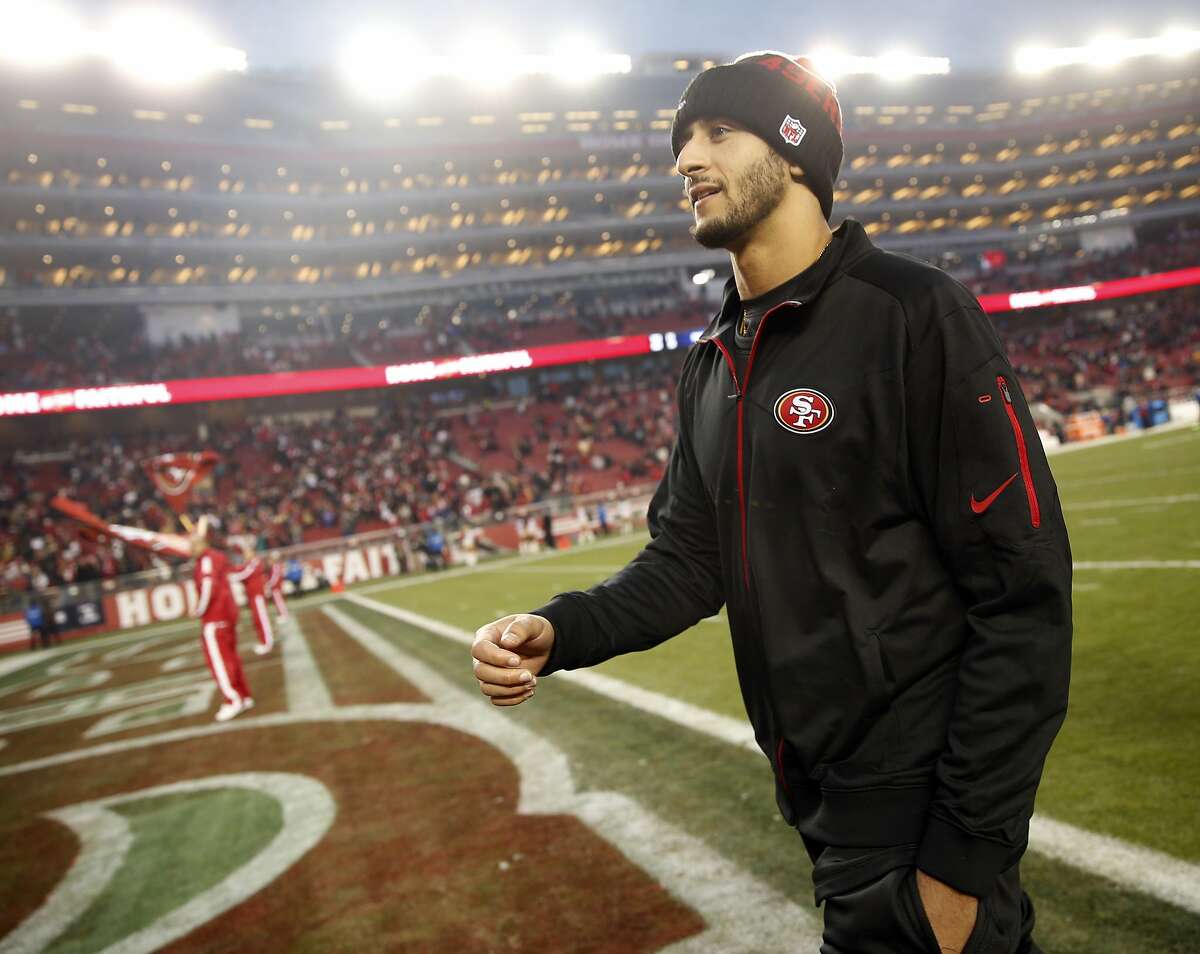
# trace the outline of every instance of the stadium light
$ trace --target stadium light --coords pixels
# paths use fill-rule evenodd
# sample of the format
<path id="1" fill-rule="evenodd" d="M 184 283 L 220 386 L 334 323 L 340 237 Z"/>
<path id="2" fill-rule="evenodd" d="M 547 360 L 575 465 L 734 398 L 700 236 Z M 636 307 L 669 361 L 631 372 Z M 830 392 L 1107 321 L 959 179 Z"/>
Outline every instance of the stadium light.
<path id="1" fill-rule="evenodd" d="M 57 67 L 84 56 L 104 57 L 138 79 L 161 85 L 182 85 L 213 72 L 246 70 L 246 52 L 212 43 L 198 24 L 186 17 L 156 7 L 136 8 L 120 13 L 106 30 L 89 29 L 69 10 L 46 0 L 28 3 L 0 0 L 0 60 L 25 68 Z"/>
<path id="2" fill-rule="evenodd" d="M 902 80 L 919 75 L 946 75 L 951 71 L 950 60 L 946 57 L 917 56 L 897 51 L 890 52 L 880 56 L 865 56 L 845 54 L 831 49 L 821 49 L 811 54 L 805 54 L 821 74 L 827 78 L 836 79 L 850 75 L 876 75 L 886 79 Z"/>
<path id="3" fill-rule="evenodd" d="M 540 70 L 571 84 L 586 82 L 600 75 L 629 73 L 631 69 L 631 58 L 627 55 L 602 52 L 597 43 L 589 38 L 570 37 L 557 44 L 552 54 L 545 58 L 544 69 Z"/>
<path id="4" fill-rule="evenodd" d="M 33 4 L 16 0 L 5 0 L 0 6 L 0 61 L 24 68 L 40 69 L 60 66 L 88 52 L 89 39 L 80 20 L 68 10 L 47 0 Z"/>
<path id="5" fill-rule="evenodd" d="M 506 38 L 495 33 L 479 33 L 467 39 L 453 55 L 423 53 L 416 40 L 403 32 L 386 27 L 353 34 L 342 47 L 339 57 L 340 70 L 350 85 L 365 96 L 376 99 L 400 96 L 424 79 L 444 77 L 460 80 L 488 89 L 501 89 L 517 76 L 548 75 L 574 85 L 603 74 L 622 74 L 631 72 L 631 58 L 627 55 L 602 51 L 594 41 L 577 37 L 563 40 L 548 54 L 519 52 Z"/>
<path id="6" fill-rule="evenodd" d="M 191 83 L 210 73 L 222 71 L 245 71 L 246 57 L 244 51 L 216 45 L 208 37 L 202 27 L 189 17 L 158 7 L 144 7 L 125 11 L 117 16 L 107 32 L 100 35 L 101 48 L 120 69 L 139 80 L 163 86 L 178 86 Z"/>
<path id="7" fill-rule="evenodd" d="M 1176 59 L 1181 58 L 1200 49 L 1200 31 L 1193 31 L 1177 28 L 1172 28 L 1164 32 L 1158 39 L 1161 46 L 1161 54 L 1169 58 Z"/>
<path id="8" fill-rule="evenodd" d="M 507 37 L 495 31 L 482 31 L 466 38 L 458 51 L 454 61 L 453 72 L 460 78 L 482 89 L 495 89 L 505 87 L 519 74 L 530 72 L 529 66 Z"/>
<path id="9" fill-rule="evenodd" d="M 388 98 L 400 95 L 436 70 L 431 57 L 422 54 L 415 40 L 407 34 L 388 28 L 367 30 L 353 35 L 342 45 L 339 61 L 342 72 L 348 82 L 356 91 L 370 98 Z"/>
<path id="10" fill-rule="evenodd" d="M 1018 49 L 1014 57 L 1014 69 L 1021 74 L 1036 75 L 1058 67 L 1073 65 L 1090 65 L 1102 68 L 1110 68 L 1132 58 L 1157 55 L 1173 58 L 1179 58 L 1200 50 L 1200 31 L 1175 28 L 1153 37 L 1132 39 L 1124 39 L 1110 35 L 1105 35 L 1084 46 L 1055 48 L 1044 46 L 1025 46 Z"/>
<path id="11" fill-rule="evenodd" d="M 714 279 L 716 275 L 715 269 L 707 268 L 693 275 L 692 278 L 693 283 L 698 286 L 704 286 Z"/>

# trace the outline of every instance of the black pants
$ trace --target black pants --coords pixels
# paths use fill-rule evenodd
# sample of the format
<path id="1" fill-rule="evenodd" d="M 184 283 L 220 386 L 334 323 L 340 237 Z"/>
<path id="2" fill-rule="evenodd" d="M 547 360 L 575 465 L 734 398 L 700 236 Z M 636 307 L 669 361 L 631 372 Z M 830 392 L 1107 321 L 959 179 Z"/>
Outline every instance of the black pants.
<path id="1" fill-rule="evenodd" d="M 939 954 L 938 945 L 918 894 L 915 868 L 908 863 L 853 887 L 824 897 L 824 932 L 820 954 Z M 999 877 L 991 894 L 980 900 L 975 927 L 960 954 L 1043 954 L 1032 941 L 1034 918 L 1032 903 L 1021 888 L 1018 867 L 1014 866 Z M 813 877 L 820 886 L 822 862 L 844 865 L 847 855 L 828 848 L 818 861 Z"/>

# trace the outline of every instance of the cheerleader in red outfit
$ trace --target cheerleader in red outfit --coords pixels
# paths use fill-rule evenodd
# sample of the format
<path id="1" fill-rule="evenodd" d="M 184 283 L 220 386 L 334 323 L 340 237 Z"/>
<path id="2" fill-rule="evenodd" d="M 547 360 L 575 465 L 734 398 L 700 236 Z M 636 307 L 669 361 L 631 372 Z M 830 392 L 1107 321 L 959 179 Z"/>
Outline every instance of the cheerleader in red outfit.
<path id="1" fill-rule="evenodd" d="M 202 642 L 210 670 L 225 701 L 214 716 L 218 722 L 228 721 L 254 705 L 246 682 L 237 648 L 236 624 L 238 612 L 228 578 L 229 562 L 223 553 L 209 545 L 207 538 L 207 518 L 200 518 L 191 537 L 192 554 L 196 559 L 194 577 L 198 594 L 197 604 L 192 615 L 202 620 Z"/>
<path id="2" fill-rule="evenodd" d="M 284 576 L 284 568 L 277 552 L 273 552 L 266 580 L 266 593 L 273 601 L 281 621 L 286 621 L 289 615 L 282 588 Z"/>
<path id="3" fill-rule="evenodd" d="M 274 644 L 274 635 L 265 595 L 266 584 L 262 560 L 256 556 L 252 544 L 247 543 L 243 547 L 244 562 L 242 566 L 228 575 L 230 580 L 241 582 L 245 589 L 248 607 L 258 635 L 258 644 L 255 648 L 256 654 L 263 655 L 270 652 Z"/>

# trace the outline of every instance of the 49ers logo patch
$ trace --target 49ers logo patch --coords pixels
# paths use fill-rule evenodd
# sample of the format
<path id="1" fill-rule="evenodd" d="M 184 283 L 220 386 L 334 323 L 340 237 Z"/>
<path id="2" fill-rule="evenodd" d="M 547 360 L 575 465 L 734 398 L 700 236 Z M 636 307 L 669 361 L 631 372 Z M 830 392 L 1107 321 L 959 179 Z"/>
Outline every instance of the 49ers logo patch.
<path id="1" fill-rule="evenodd" d="M 826 428 L 833 420 L 835 413 L 834 405 L 828 397 L 817 390 L 806 388 L 799 388 L 786 391 L 774 403 L 774 416 L 778 423 L 786 429 L 794 433 L 811 434 Z"/>

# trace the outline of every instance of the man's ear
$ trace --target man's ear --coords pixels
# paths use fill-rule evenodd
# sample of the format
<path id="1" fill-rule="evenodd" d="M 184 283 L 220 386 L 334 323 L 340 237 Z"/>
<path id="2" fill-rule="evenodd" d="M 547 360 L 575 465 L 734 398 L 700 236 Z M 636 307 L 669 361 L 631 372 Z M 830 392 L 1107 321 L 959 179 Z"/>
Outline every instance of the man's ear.
<path id="1" fill-rule="evenodd" d="M 789 163 L 788 168 L 790 176 L 793 182 L 803 182 L 806 178 L 803 168 L 797 164 Z"/>

